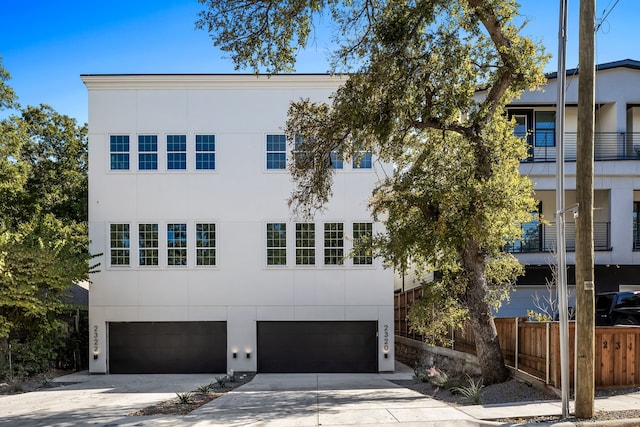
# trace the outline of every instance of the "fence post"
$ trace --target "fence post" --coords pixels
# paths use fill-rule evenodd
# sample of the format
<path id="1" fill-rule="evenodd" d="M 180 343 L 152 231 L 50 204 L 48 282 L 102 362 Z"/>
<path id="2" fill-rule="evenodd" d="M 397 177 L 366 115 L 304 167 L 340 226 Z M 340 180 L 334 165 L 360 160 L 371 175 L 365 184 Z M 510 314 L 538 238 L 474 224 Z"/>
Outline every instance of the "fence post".
<path id="1" fill-rule="evenodd" d="M 519 356 L 518 358 L 519 340 L 519 329 L 518 324 L 519 318 L 515 316 L 515 339 L 514 360 L 514 367 L 517 372 L 518 368 L 518 362 Z"/>
<path id="2" fill-rule="evenodd" d="M 550 322 L 546 322 L 546 347 L 545 352 L 546 352 L 545 356 L 546 360 L 545 367 L 545 380 L 546 384 L 550 384 L 550 326 L 551 326 Z"/>

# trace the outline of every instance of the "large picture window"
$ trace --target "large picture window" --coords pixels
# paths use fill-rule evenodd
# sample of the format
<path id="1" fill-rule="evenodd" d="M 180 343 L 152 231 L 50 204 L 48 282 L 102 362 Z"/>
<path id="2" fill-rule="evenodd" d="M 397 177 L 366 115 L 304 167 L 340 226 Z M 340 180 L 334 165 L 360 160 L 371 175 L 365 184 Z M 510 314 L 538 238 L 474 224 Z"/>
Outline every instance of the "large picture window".
<path id="1" fill-rule="evenodd" d="M 110 264 L 116 266 L 123 266 L 130 265 L 130 228 L 129 224 L 110 224 Z"/>
<path id="2" fill-rule="evenodd" d="M 158 224 L 139 224 L 139 262 L 140 266 L 158 266 Z"/>
<path id="3" fill-rule="evenodd" d="M 267 237 L 267 265 L 286 265 L 286 223 L 269 223 L 266 225 Z"/>
<path id="4" fill-rule="evenodd" d="M 372 169 L 372 155 L 371 151 L 365 150 L 357 150 L 354 154 L 352 161 L 352 169 Z"/>
<path id="5" fill-rule="evenodd" d="M 199 266 L 216 266 L 216 225 L 213 223 L 198 223 L 196 226 L 196 264 Z"/>
<path id="6" fill-rule="evenodd" d="M 187 226 L 183 223 L 178 223 L 176 224 L 167 224 L 167 264 L 170 266 L 187 266 Z"/>
<path id="7" fill-rule="evenodd" d="M 344 227 L 342 223 L 324 223 L 324 265 L 342 265 L 344 261 Z"/>
<path id="8" fill-rule="evenodd" d="M 129 170 L 130 166 L 129 155 L 130 148 L 129 135 L 110 135 L 110 170 Z"/>

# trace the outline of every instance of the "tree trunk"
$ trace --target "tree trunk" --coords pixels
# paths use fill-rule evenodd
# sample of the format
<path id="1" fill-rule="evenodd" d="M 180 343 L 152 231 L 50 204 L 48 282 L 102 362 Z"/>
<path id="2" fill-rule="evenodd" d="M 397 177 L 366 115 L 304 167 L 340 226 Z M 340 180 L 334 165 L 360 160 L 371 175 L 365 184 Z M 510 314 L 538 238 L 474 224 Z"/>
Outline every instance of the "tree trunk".
<path id="1" fill-rule="evenodd" d="M 469 242 L 463 255 L 463 265 L 468 279 L 466 295 L 466 301 L 470 319 L 475 338 L 477 358 L 479 363 L 483 380 L 486 385 L 503 382 L 509 378 L 509 372 L 504 363 L 504 358 L 500 347 L 499 340 L 490 307 L 487 301 L 488 288 L 486 278 L 486 260 L 476 241 Z"/>

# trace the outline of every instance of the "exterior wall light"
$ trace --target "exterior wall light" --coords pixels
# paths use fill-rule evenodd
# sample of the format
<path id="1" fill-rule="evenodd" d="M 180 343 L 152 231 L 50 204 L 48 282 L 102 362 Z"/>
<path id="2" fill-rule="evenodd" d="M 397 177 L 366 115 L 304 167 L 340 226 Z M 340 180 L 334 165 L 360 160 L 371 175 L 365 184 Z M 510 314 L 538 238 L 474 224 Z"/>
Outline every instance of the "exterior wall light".
<path id="1" fill-rule="evenodd" d="M 237 357 L 237 352 L 234 351 L 232 354 L 234 356 L 232 356 L 235 360 Z"/>
<path id="2" fill-rule="evenodd" d="M 251 358 L 251 352 L 247 352 L 246 354 L 246 358 L 249 359 Z"/>

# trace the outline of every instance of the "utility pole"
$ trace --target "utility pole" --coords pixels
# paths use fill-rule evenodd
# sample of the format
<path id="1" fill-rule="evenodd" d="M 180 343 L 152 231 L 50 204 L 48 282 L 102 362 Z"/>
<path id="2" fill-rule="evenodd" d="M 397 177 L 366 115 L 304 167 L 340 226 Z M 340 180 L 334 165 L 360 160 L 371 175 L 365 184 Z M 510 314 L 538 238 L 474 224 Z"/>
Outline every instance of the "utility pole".
<path id="1" fill-rule="evenodd" d="M 576 221 L 576 342 L 576 362 L 575 415 L 579 418 L 592 418 L 594 413 L 594 336 L 595 332 L 594 279 L 593 212 L 594 129 L 595 113 L 595 62 L 594 58 L 595 32 L 595 0 L 580 0 L 579 49 L 579 69 L 576 180 L 576 200 L 579 206 L 579 215 Z"/>

